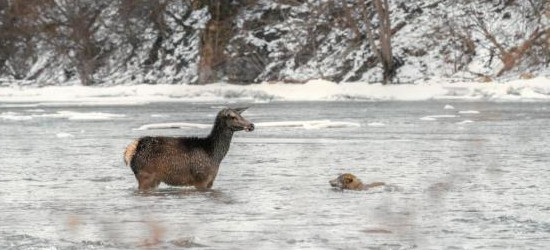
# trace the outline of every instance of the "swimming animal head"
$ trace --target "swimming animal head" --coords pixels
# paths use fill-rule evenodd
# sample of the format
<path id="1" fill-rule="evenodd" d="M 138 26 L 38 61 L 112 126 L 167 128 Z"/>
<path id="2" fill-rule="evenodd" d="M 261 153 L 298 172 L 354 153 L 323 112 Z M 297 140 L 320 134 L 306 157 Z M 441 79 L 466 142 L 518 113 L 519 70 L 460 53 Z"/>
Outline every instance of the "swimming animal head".
<path id="1" fill-rule="evenodd" d="M 343 189 L 359 190 L 363 189 L 364 186 L 362 182 L 354 175 L 349 173 L 339 175 L 336 179 L 330 180 L 329 182 L 331 186 Z"/>

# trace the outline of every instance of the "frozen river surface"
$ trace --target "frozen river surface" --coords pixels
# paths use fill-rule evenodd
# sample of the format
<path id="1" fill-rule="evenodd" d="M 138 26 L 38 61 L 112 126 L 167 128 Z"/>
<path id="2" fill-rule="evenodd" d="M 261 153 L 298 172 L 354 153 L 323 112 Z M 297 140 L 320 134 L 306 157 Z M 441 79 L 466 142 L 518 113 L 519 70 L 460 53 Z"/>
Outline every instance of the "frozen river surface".
<path id="1" fill-rule="evenodd" d="M 213 190 L 206 192 L 163 186 L 149 195 L 136 192 L 137 184 L 129 167 L 123 165 L 122 153 L 126 145 L 134 138 L 146 135 L 206 135 L 210 129 L 199 126 L 190 126 L 184 129 L 161 129 L 135 130 L 145 124 L 177 122 L 210 124 L 220 107 L 218 104 L 162 103 L 133 106 L 91 107 L 62 104 L 22 105 L 0 104 L 0 249 L 149 249 L 153 248 L 256 249 L 546 249 L 550 242 L 550 103 L 428 102 L 284 102 L 254 105 L 243 115 L 253 122 L 271 126 L 260 126 L 253 132 L 235 134 L 230 151 L 222 163 Z M 327 182 L 344 171 L 353 173 L 366 182 L 383 181 L 398 188 L 361 191 L 336 191 Z M 340 126 L 287 126 L 270 122 L 313 121 L 329 120 Z"/>

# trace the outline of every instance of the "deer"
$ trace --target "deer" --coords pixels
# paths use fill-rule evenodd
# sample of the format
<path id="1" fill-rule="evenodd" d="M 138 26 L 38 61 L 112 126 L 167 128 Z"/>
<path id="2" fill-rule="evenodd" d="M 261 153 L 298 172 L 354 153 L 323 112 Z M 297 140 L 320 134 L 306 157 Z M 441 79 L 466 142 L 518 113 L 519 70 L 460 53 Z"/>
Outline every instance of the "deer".
<path id="1" fill-rule="evenodd" d="M 147 191 L 157 188 L 161 182 L 171 186 L 193 186 L 199 190 L 206 190 L 211 189 L 218 172 L 221 161 L 223 160 L 229 149 L 234 132 L 241 131 L 250 132 L 254 130 L 254 124 L 241 116 L 247 108 L 225 108 L 218 112 L 212 129 L 209 135 L 205 137 L 167 137 L 159 136 L 155 137 L 147 136 L 137 139 L 128 145 L 124 153 L 124 160 L 126 165 L 130 166 L 137 180 L 139 191 Z"/>

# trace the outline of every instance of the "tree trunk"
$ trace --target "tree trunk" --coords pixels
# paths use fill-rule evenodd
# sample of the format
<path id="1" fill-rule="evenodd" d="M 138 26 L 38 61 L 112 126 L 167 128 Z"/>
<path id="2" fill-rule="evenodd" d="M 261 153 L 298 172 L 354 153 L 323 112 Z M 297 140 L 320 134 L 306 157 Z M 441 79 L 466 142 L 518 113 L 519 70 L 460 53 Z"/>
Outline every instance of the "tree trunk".
<path id="1" fill-rule="evenodd" d="M 218 80 L 217 71 L 221 69 L 225 61 L 226 57 L 224 51 L 227 44 L 233 35 L 233 19 L 239 7 L 240 6 L 231 4 L 232 1 L 220 0 L 199 0 L 193 5 L 197 8 L 207 7 L 211 17 L 201 35 L 199 68 L 199 84 L 206 84 Z"/>
<path id="2" fill-rule="evenodd" d="M 374 33 L 371 26 L 371 14 L 367 5 L 364 5 L 364 14 L 367 38 L 372 51 L 378 60 L 378 62 L 382 64 L 383 72 L 383 84 L 391 83 L 396 73 L 393 61 L 391 42 L 392 30 L 389 15 L 389 9 L 388 0 L 380 1 L 382 0 L 373 0 L 374 7 L 378 16 L 379 22 L 378 33 L 379 37 L 378 42 L 378 47 L 376 44 Z"/>
<path id="3" fill-rule="evenodd" d="M 383 67 L 383 84 L 387 84 L 392 82 L 392 80 L 395 75 L 395 68 L 393 63 L 393 59 L 391 43 L 391 39 L 392 33 L 391 24 L 389 16 L 389 9 L 388 0 L 384 0 L 383 3 L 379 0 L 374 0 L 374 2 L 378 15 L 380 25 L 379 28 L 379 39 L 381 55 Z"/>

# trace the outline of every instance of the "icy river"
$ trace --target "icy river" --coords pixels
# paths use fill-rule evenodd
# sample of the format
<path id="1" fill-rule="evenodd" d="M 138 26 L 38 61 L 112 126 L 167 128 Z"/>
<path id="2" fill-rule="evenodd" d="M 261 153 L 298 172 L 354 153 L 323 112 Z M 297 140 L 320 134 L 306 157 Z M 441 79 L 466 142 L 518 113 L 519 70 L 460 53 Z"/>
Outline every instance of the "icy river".
<path id="1" fill-rule="evenodd" d="M 137 183 L 130 169 L 123 164 L 122 151 L 133 139 L 144 135 L 201 136 L 207 135 L 210 129 L 199 124 L 210 124 L 222 105 L 214 103 L 158 103 L 130 106 L 84 106 L 65 104 L 26 104 L 0 103 L 0 249 L 163 249 L 186 248 L 215 249 L 546 249 L 550 243 L 550 102 L 522 103 L 425 101 L 421 102 L 279 102 L 253 104 L 242 116 L 259 125 L 254 132 L 236 132 L 228 154 L 222 163 L 213 190 L 204 192 L 161 185 L 158 190 L 147 194 L 137 192 Z M 328 181 L 345 172 L 353 173 L 366 182 L 381 181 L 393 185 L 391 189 L 378 188 L 365 191 L 339 191 L 330 187 Z M 170 129 L 144 124 L 184 122 L 189 125 Z"/>

